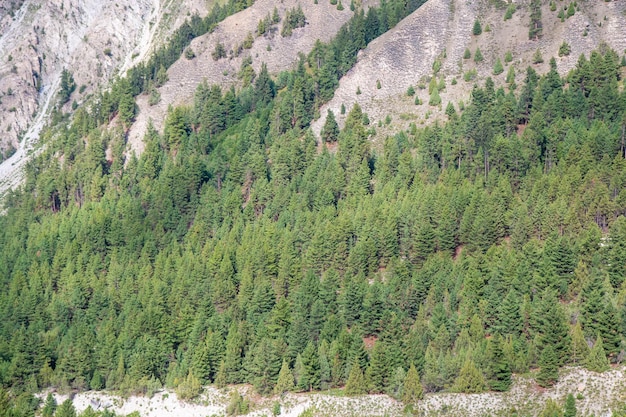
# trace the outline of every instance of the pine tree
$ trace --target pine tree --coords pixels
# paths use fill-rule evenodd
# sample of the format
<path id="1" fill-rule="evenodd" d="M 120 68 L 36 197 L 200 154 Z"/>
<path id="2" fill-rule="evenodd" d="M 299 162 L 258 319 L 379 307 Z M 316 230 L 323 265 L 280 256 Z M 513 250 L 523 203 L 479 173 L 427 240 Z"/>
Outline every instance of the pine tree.
<path id="1" fill-rule="evenodd" d="M 226 365 L 224 360 L 223 359 L 220 363 L 214 382 L 217 388 L 225 388 L 228 382 L 227 379 L 227 372 Z"/>
<path id="2" fill-rule="evenodd" d="M 484 377 L 472 360 L 468 357 L 465 361 L 463 366 L 460 371 L 458 376 L 454 382 L 452 389 L 456 392 L 467 393 L 480 393 L 487 389 Z"/>
<path id="3" fill-rule="evenodd" d="M 55 417 L 76 417 L 77 415 L 76 410 L 71 399 L 66 399 L 57 409 L 55 415 Z"/>
<path id="4" fill-rule="evenodd" d="M 312 342 L 309 342 L 306 347 L 302 354 L 302 358 L 303 370 L 305 374 L 302 378 L 306 380 L 307 384 L 305 388 L 307 390 L 319 389 L 320 379 L 319 370 L 320 372 L 319 359 L 317 350 Z"/>
<path id="5" fill-rule="evenodd" d="M 571 340 L 572 340 L 570 358 L 571 362 L 575 365 L 579 365 L 585 362 L 589 354 L 589 347 L 586 341 L 579 321 L 573 326 Z"/>
<path id="6" fill-rule="evenodd" d="M 482 27 L 480 21 L 477 19 L 476 19 L 473 25 L 472 33 L 476 36 L 480 35 L 482 32 Z"/>
<path id="7" fill-rule="evenodd" d="M 406 377 L 406 373 L 403 368 L 400 366 L 395 369 L 390 381 L 389 385 L 387 389 L 387 394 L 398 400 L 399 400 L 403 397 L 404 383 Z"/>
<path id="8" fill-rule="evenodd" d="M 406 405 L 410 404 L 414 405 L 423 398 L 423 388 L 421 384 L 417 370 L 412 363 L 406 375 L 403 385 L 403 391 L 402 400 Z"/>
<path id="9" fill-rule="evenodd" d="M 42 411 L 42 417 L 53 417 L 57 408 L 57 403 L 52 393 L 48 393 Z"/>
<path id="10" fill-rule="evenodd" d="M 539 417 L 563 417 L 563 411 L 559 405 L 558 404 L 558 403 L 551 399 L 548 399 L 544 408 L 540 414 L 539 413 Z"/>
<path id="11" fill-rule="evenodd" d="M 280 371 L 278 375 L 278 379 L 273 391 L 275 395 L 276 394 L 282 395 L 286 392 L 293 391 L 295 387 L 293 375 L 286 360 L 284 358 L 282 364 Z"/>
<path id="12" fill-rule="evenodd" d="M 481 51 L 480 48 L 477 48 L 474 55 L 474 62 L 478 63 L 483 61 L 484 59 Z"/>
<path id="13" fill-rule="evenodd" d="M 498 57 L 494 66 L 493 73 L 494 75 L 498 75 L 504 72 L 504 69 L 501 61 Z"/>
<path id="14" fill-rule="evenodd" d="M 542 350 L 539 362 L 540 370 L 536 379 L 538 384 L 543 387 L 551 387 L 558 379 L 558 359 L 553 347 L 549 345 Z"/>
<path id="15" fill-rule="evenodd" d="M 563 417 L 576 417 L 577 412 L 576 405 L 576 401 L 573 395 L 571 393 L 567 395 L 564 406 L 564 410 Z"/>
<path id="16" fill-rule="evenodd" d="M 585 362 L 585 366 L 588 370 L 600 373 L 606 371 L 610 368 L 609 363 L 604 350 L 603 345 L 602 337 L 598 334 L 596 341 L 594 345 L 590 351 L 588 356 Z"/>
<path id="17" fill-rule="evenodd" d="M 509 363 L 504 353 L 502 336 L 496 335 L 488 341 L 487 348 L 488 367 L 489 369 L 488 375 L 489 379 L 489 384 L 492 390 L 497 391 L 506 391 L 510 388 L 511 382 L 511 371 Z"/>
<path id="18" fill-rule="evenodd" d="M 384 392 L 388 375 L 387 362 L 386 355 L 385 357 L 386 350 L 381 341 L 377 341 L 372 349 L 370 363 L 365 375 L 369 385 L 369 392 L 374 393 L 380 393 Z"/>
<path id="19" fill-rule="evenodd" d="M 322 138 L 324 142 L 336 142 L 339 135 L 339 127 L 336 121 L 335 116 L 332 110 L 328 109 L 327 116 L 324 126 L 321 133 Z"/>
<path id="20" fill-rule="evenodd" d="M 367 388 L 363 373 L 359 365 L 358 361 L 355 361 L 352 366 L 346 383 L 345 390 L 345 394 L 350 396 L 355 395 L 362 395 L 367 393 Z"/>

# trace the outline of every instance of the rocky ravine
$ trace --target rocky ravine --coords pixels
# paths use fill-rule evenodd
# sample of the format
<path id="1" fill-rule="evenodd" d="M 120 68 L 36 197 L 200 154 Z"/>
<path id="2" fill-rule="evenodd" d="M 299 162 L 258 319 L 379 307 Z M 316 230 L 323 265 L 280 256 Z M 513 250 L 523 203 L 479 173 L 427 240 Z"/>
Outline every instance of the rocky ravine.
<path id="1" fill-rule="evenodd" d="M 47 120 L 46 115 L 58 102 L 56 95 L 62 70 L 66 68 L 72 73 L 77 87 L 63 110 L 69 111 L 74 100 L 79 104 L 90 94 L 108 83 L 114 77 L 149 55 L 151 50 L 193 13 L 206 15 L 213 0 L 186 0 L 184 6 L 176 0 L 118 0 L 114 2 L 103 0 L 15 0 L 0 7 L 0 154 L 11 147 L 18 149 L 16 154 L 0 166 L 0 193 L 19 182 L 20 172 L 27 149 L 37 140 L 40 130 Z"/>

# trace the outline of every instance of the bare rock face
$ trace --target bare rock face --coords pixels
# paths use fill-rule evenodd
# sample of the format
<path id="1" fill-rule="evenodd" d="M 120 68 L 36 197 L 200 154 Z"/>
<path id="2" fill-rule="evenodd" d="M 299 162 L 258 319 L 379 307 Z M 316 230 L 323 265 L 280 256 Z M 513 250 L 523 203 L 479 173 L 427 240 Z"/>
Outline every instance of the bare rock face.
<path id="1" fill-rule="evenodd" d="M 37 140 L 41 129 L 47 122 L 51 109 L 59 105 L 58 94 L 62 70 L 67 69 L 73 76 L 76 87 L 68 102 L 62 106 L 62 111 L 70 111 L 73 103 L 80 104 L 93 93 L 108 86 L 110 80 L 144 59 L 193 13 L 205 17 L 214 0 L 115 0 L 7 0 L 0 2 L 0 162 L 12 155 L 0 165 L 0 194 L 21 182 L 21 168 L 27 159 L 28 151 Z"/>
<path id="2" fill-rule="evenodd" d="M 0 7 L 0 151 L 6 151 L 8 147 L 18 148 L 19 143 L 46 102 L 47 95 L 56 94 L 60 74 L 64 68 L 72 73 L 76 84 L 76 89 L 63 109 L 68 110 L 74 101 L 79 103 L 100 86 L 105 86 L 112 77 L 128 68 L 146 56 L 158 39 L 157 35 L 166 36 L 186 18 L 188 13 L 207 14 L 206 2 L 198 1 L 195 5 L 193 0 L 183 9 L 178 2 L 162 0 L 119 0 L 115 1 L 91 0 L 12 0 Z M 59 101 L 51 99 L 50 103 L 53 107 Z"/>

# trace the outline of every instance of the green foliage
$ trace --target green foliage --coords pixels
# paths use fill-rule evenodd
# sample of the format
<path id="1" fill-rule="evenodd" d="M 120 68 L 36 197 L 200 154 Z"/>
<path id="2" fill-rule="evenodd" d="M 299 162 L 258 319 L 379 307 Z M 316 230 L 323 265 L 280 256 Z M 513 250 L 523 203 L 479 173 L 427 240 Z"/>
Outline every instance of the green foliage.
<path id="1" fill-rule="evenodd" d="M 321 134 L 322 139 L 326 142 L 336 142 L 339 136 L 340 130 L 335 118 L 335 116 L 332 110 L 328 109 L 327 114 L 326 120 L 322 129 Z"/>
<path id="2" fill-rule="evenodd" d="M 499 335 L 495 335 L 492 339 L 489 340 L 487 346 L 488 370 L 487 374 L 489 387 L 495 391 L 507 391 L 511 385 L 511 369 L 508 358 L 505 356 L 504 347 L 504 341 Z"/>
<path id="3" fill-rule="evenodd" d="M 484 59 L 481 51 L 480 48 L 477 48 L 474 55 L 474 62 L 478 63 L 483 61 Z"/>
<path id="4" fill-rule="evenodd" d="M 436 86 L 433 90 L 432 94 L 430 96 L 429 101 L 429 105 L 432 106 L 437 106 L 441 104 L 441 97 L 439 96 L 439 92 L 437 87 Z"/>
<path id="5" fill-rule="evenodd" d="M 546 402 L 545 406 L 541 413 L 538 415 L 541 417 L 563 417 L 563 411 L 561 407 L 559 406 L 557 402 L 549 398 Z"/>
<path id="6" fill-rule="evenodd" d="M 186 59 L 191 60 L 195 58 L 196 57 L 195 53 L 191 47 L 188 47 L 185 51 L 185 53 L 184 54 Z"/>
<path id="7" fill-rule="evenodd" d="M 57 402 L 51 392 L 47 396 L 42 409 L 42 417 L 53 417 L 57 408 Z M 0 406 L 2 402 L 2 401 L 1 397 L 0 400 Z"/>
<path id="8" fill-rule="evenodd" d="M 543 77 L 528 68 L 516 95 L 496 89 L 492 79 L 474 87 L 462 113 L 444 123 L 399 133 L 377 148 L 370 146 L 364 112 L 355 105 L 337 135 L 336 151 L 318 150 L 310 124 L 323 103 L 321 76 L 324 66 L 335 79 L 351 59 L 336 58 L 334 51 L 356 35 L 325 45 L 274 80 L 262 70 L 250 85 L 238 91 L 202 84 L 190 106 L 170 109 L 162 135 L 149 127 L 141 156 L 125 156 L 125 129 L 99 123 L 122 111 L 121 100 L 128 90 L 122 81 L 105 94 L 99 108 L 80 108 L 56 130 L 42 132 L 47 144 L 26 167 L 24 187 L 6 195 L 6 214 L 0 217 L 0 276 L 3 280 L 0 315 L 0 379 L 13 390 L 40 390 L 54 385 L 79 390 L 91 386 L 146 394 L 163 384 L 181 388 L 189 378 L 219 386 L 247 382 L 266 394 L 274 391 L 284 367 L 303 390 L 338 388 L 349 382 L 358 391 L 387 392 L 401 400 L 409 366 L 414 364 L 426 391 L 504 389 L 509 371 L 524 373 L 539 364 L 541 381 L 553 383 L 560 366 L 581 361 L 581 332 L 594 339 L 599 333 L 607 356 L 615 361 L 622 340 L 624 307 L 615 289 L 623 287 L 624 195 L 622 132 L 624 94 L 619 87 L 619 55 L 606 49 L 581 58 L 566 81 L 557 76 L 555 61 Z M 363 345 L 366 340 L 378 340 L 369 353 Z M 576 317 L 583 326 L 570 329 L 570 319 Z"/>
<path id="9" fill-rule="evenodd" d="M 470 59 L 471 57 L 471 52 L 469 48 L 466 48 L 464 52 L 463 59 Z"/>
<path id="10" fill-rule="evenodd" d="M 482 34 L 482 27 L 480 22 L 477 18 L 474 22 L 472 30 L 472 34 L 475 36 Z"/>
<path id="11" fill-rule="evenodd" d="M 363 373 L 359 363 L 355 361 L 352 365 L 346 384 L 345 389 L 345 394 L 349 396 L 360 395 L 367 393 L 367 388 Z"/>
<path id="12" fill-rule="evenodd" d="M 417 404 L 419 400 L 423 399 L 423 388 L 421 384 L 417 370 L 412 363 L 406 375 L 403 386 L 402 395 L 402 401 L 406 404 Z"/>
<path id="13" fill-rule="evenodd" d="M 286 392 L 293 391 L 295 387 L 294 382 L 294 378 L 292 373 L 287 362 L 283 359 L 282 365 L 278 377 L 277 382 L 274 388 L 274 394 L 279 394 L 281 395 Z"/>
<path id="14" fill-rule="evenodd" d="M 59 99 L 60 104 L 62 105 L 68 102 L 70 98 L 76 87 L 76 83 L 75 82 L 72 74 L 68 70 L 64 68 L 61 74 L 60 88 L 58 93 Z"/>
<path id="15" fill-rule="evenodd" d="M 564 406 L 564 410 L 563 417 L 576 417 L 577 414 L 576 401 L 573 395 L 571 393 L 567 395 Z"/>
<path id="16" fill-rule="evenodd" d="M 585 362 L 585 366 L 588 370 L 601 373 L 607 371 L 609 368 L 609 363 L 605 353 L 603 345 L 602 338 L 598 335 L 595 342 L 588 355 Z"/>
<path id="17" fill-rule="evenodd" d="M 487 387 L 484 376 L 482 374 L 471 359 L 467 358 L 462 367 L 457 378 L 456 378 L 452 387 L 452 390 L 456 392 L 469 393 L 479 393 L 485 391 Z"/>
<path id="18" fill-rule="evenodd" d="M 456 116 L 456 110 L 453 103 L 450 101 L 449 101 L 446 107 L 445 114 L 450 118 L 454 118 L 452 117 Z"/>
<path id="19" fill-rule="evenodd" d="M 573 2 L 570 2 L 566 12 L 567 18 L 574 16 L 576 9 Z"/>
<path id="20" fill-rule="evenodd" d="M 248 414 L 250 410 L 250 405 L 249 400 L 243 397 L 237 390 L 233 390 L 231 394 L 229 402 L 226 409 L 227 416 L 236 416 Z"/>
<path id="21" fill-rule="evenodd" d="M 288 37 L 292 35 L 294 29 L 300 28 L 306 26 L 306 18 L 302 9 L 300 5 L 296 6 L 298 7 L 287 10 L 283 24 L 281 32 L 281 36 Z"/>
<path id="22" fill-rule="evenodd" d="M 465 82 L 469 82 L 475 79 L 477 75 L 477 71 L 476 69 L 472 69 L 465 72 L 463 77 Z"/>
<path id="23" fill-rule="evenodd" d="M 413 86 L 411 85 L 410 85 L 407 90 L 406 95 L 407 93 L 407 96 L 411 97 L 415 95 L 415 90 Z"/>
<path id="24" fill-rule="evenodd" d="M 200 381 L 190 370 L 187 376 L 184 381 L 180 383 L 176 389 L 176 393 L 178 397 L 182 400 L 189 400 L 195 398 L 202 393 L 202 386 Z"/>
<path id="25" fill-rule="evenodd" d="M 504 21 L 510 20 L 516 10 L 516 6 L 513 4 L 509 4 L 506 10 L 504 17 Z"/>
<path id="26" fill-rule="evenodd" d="M 560 46 L 558 51 L 558 55 L 559 57 L 568 56 L 571 52 L 571 48 L 569 44 L 567 42 L 563 41 L 563 42 Z"/>
<path id="27" fill-rule="evenodd" d="M 538 384 L 543 387 L 550 387 L 555 384 L 558 379 L 558 359 L 553 347 L 549 345 L 543 349 L 540 356 L 539 363 L 540 370 L 539 371 L 536 378 Z"/>
<path id="28" fill-rule="evenodd" d="M 493 69 L 493 73 L 494 75 L 498 75 L 504 72 L 504 70 L 501 60 L 500 62 L 500 58 L 497 58 Z"/>
<path id="29" fill-rule="evenodd" d="M 77 413 L 75 408 L 71 399 L 66 399 L 64 402 L 59 405 L 55 413 L 55 417 L 76 417 Z"/>
<path id="30" fill-rule="evenodd" d="M 507 51 L 505 54 L 504 60 L 507 64 L 511 62 L 512 62 L 513 58 L 511 51 Z"/>
<path id="31" fill-rule="evenodd" d="M 534 54 L 533 56 L 532 63 L 535 64 L 543 63 L 544 61 L 543 57 L 541 53 L 540 49 L 537 49 Z"/>
<path id="32" fill-rule="evenodd" d="M 542 36 L 542 32 L 543 26 L 541 18 L 541 0 L 531 0 L 530 5 L 530 14 L 529 35 L 529 39 L 534 40 L 538 39 Z"/>
<path id="33" fill-rule="evenodd" d="M 214 49 L 211 55 L 214 61 L 216 61 L 227 56 L 225 47 L 222 43 L 218 41 L 216 44 Z"/>

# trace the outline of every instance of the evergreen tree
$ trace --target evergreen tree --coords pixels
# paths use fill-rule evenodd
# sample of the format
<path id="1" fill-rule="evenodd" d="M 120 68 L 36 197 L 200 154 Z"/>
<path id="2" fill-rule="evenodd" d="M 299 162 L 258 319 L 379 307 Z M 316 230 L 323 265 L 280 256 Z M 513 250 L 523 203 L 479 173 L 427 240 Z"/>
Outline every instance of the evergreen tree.
<path id="1" fill-rule="evenodd" d="M 452 388 L 455 392 L 470 393 L 479 393 L 485 391 L 487 387 L 485 381 L 484 377 L 472 360 L 468 357 L 465 361 L 456 379 Z"/>
<path id="2" fill-rule="evenodd" d="M 336 121 L 335 116 L 332 110 L 328 109 L 327 116 L 324 126 L 321 133 L 322 138 L 324 142 L 336 142 L 338 138 L 339 134 L 339 127 Z"/>
<path id="3" fill-rule="evenodd" d="M 482 34 L 482 27 L 480 22 L 477 18 L 474 22 L 472 32 L 474 36 L 478 36 L 478 35 Z"/>
<path id="4" fill-rule="evenodd" d="M 603 345 L 602 339 L 600 335 L 598 335 L 594 344 L 589 353 L 585 362 L 585 367 L 592 371 L 601 373 L 607 371 L 609 368 L 609 363 L 604 350 Z"/>
<path id="5" fill-rule="evenodd" d="M 387 389 L 387 394 L 398 400 L 403 399 L 404 382 L 406 378 L 406 373 L 401 366 L 395 369 L 391 377 L 389 385 Z"/>
<path id="6" fill-rule="evenodd" d="M 76 410 L 71 399 L 66 399 L 57 409 L 55 415 L 55 417 L 76 417 L 77 415 Z"/>
<path id="7" fill-rule="evenodd" d="M 423 398 L 423 389 L 420 381 L 419 376 L 414 364 L 411 364 L 410 368 L 406 375 L 403 386 L 402 400 L 406 405 L 410 404 L 414 405 Z"/>
<path id="8" fill-rule="evenodd" d="M 558 359 L 554 349 L 550 344 L 543 349 L 540 356 L 539 363 L 540 370 L 536 378 L 538 384 L 543 387 L 551 387 L 558 379 Z"/>
<path id="9" fill-rule="evenodd" d="M 293 391 L 295 387 L 293 375 L 286 360 L 284 358 L 282 364 L 280 371 L 278 375 L 278 379 L 273 391 L 275 395 L 276 394 L 282 395 L 283 394 L 290 391 Z"/>
<path id="10" fill-rule="evenodd" d="M 53 417 L 57 408 L 57 403 L 52 393 L 48 393 L 44 405 L 42 409 L 42 417 Z"/>
<path id="11" fill-rule="evenodd" d="M 302 381 L 306 381 L 306 384 L 302 383 L 301 386 L 307 390 L 319 389 L 320 379 L 320 371 L 319 358 L 315 347 L 313 343 L 309 342 L 302 354 L 303 375 L 301 377 Z"/>
<path id="12" fill-rule="evenodd" d="M 573 395 L 571 393 L 567 395 L 564 406 L 564 410 L 563 417 L 576 417 L 577 413 L 576 405 L 576 401 Z"/>
<path id="13" fill-rule="evenodd" d="M 478 63 L 483 61 L 484 59 L 481 51 L 480 48 L 477 47 L 477 48 L 474 55 L 474 62 Z"/>
<path id="14" fill-rule="evenodd" d="M 539 417 L 563 417 L 563 411 L 559 405 L 554 400 L 550 399 L 548 399 L 544 408 L 540 414 L 539 413 Z"/>
<path id="15" fill-rule="evenodd" d="M 589 354 L 589 347 L 586 341 L 581 328 L 580 322 L 577 322 L 572 330 L 572 334 L 571 339 L 572 341 L 571 346 L 570 361 L 575 365 L 579 365 L 585 362 Z"/>
<path id="16" fill-rule="evenodd" d="M 355 395 L 361 395 L 367 393 L 367 388 L 363 373 L 359 364 L 358 361 L 355 361 L 352 366 L 346 383 L 345 390 L 345 394 L 350 396 Z"/>
<path id="17" fill-rule="evenodd" d="M 489 385 L 493 391 L 506 391 L 510 388 L 511 382 L 511 371 L 509 363 L 504 353 L 503 346 L 503 341 L 500 335 L 496 335 L 488 341 L 487 347 L 488 369 L 489 367 L 488 378 Z"/>
<path id="18" fill-rule="evenodd" d="M 386 349 L 380 341 L 377 341 L 372 349 L 370 362 L 365 375 L 369 385 L 369 392 L 374 393 L 381 393 L 385 391 L 388 374 L 388 365 L 385 353 Z"/>
<path id="19" fill-rule="evenodd" d="M 504 72 L 504 69 L 501 61 L 500 58 L 497 58 L 494 66 L 493 73 L 494 75 L 498 75 Z"/>

